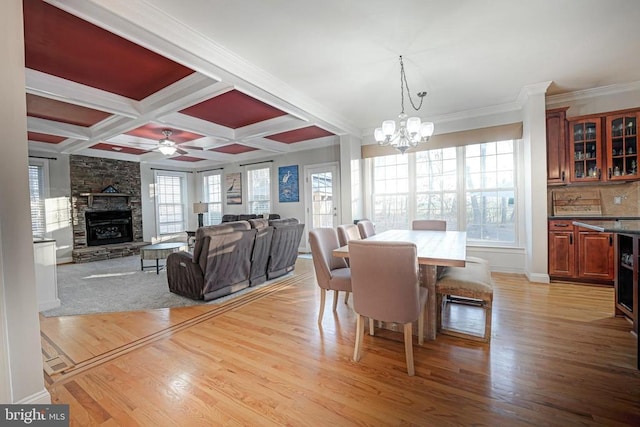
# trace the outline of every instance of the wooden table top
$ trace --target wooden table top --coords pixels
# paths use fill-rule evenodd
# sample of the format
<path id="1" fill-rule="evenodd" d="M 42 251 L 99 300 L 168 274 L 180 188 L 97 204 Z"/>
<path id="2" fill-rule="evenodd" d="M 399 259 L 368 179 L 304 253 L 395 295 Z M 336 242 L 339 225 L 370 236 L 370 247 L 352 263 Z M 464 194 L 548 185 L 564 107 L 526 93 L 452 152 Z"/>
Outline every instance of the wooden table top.
<path id="1" fill-rule="evenodd" d="M 415 230 L 388 230 L 365 239 L 371 241 L 390 241 L 411 242 L 416 244 L 418 260 L 419 264 L 427 265 L 450 266 L 465 266 L 466 252 L 466 232 L 456 231 L 437 231 Z M 333 256 L 348 258 L 348 246 L 343 246 L 333 251 Z"/>

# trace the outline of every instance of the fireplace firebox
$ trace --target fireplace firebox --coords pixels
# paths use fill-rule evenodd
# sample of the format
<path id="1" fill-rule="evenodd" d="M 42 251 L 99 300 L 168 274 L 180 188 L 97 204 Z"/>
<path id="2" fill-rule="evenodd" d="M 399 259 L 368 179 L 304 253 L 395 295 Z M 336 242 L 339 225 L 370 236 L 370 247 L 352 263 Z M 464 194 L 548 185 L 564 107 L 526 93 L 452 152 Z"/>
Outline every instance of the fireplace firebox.
<path id="1" fill-rule="evenodd" d="M 96 246 L 134 241 L 133 240 L 132 215 L 131 210 L 110 210 L 106 211 L 89 211 L 85 212 L 87 244 L 89 246 Z"/>

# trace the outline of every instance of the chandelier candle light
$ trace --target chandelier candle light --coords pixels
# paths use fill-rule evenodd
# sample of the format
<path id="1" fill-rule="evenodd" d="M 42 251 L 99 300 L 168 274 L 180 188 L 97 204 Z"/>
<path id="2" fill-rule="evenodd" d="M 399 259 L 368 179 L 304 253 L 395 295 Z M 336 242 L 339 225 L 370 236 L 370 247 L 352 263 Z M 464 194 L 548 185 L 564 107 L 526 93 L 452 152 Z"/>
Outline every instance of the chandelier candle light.
<path id="1" fill-rule="evenodd" d="M 397 149 L 403 154 L 410 148 L 415 147 L 421 142 L 426 142 L 433 134 L 435 125 L 431 122 L 421 122 L 420 117 L 408 117 L 404 110 L 404 95 L 405 87 L 411 104 L 413 108 L 417 111 L 421 108 L 427 92 L 418 92 L 417 95 L 420 99 L 420 104 L 416 107 L 411 97 L 405 73 L 402 56 L 399 56 L 400 66 L 401 94 L 401 112 L 398 117 L 399 119 L 399 127 L 397 127 L 395 120 L 384 120 L 381 128 L 376 128 L 374 132 L 374 138 L 379 144 L 384 146 L 389 145 Z"/>

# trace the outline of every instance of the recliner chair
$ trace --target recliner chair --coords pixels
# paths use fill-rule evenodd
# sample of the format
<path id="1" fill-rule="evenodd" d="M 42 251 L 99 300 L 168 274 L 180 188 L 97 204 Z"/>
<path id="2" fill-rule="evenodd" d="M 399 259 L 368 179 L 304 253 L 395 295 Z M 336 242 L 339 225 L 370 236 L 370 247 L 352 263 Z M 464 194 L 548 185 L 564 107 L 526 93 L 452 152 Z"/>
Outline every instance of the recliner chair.
<path id="1" fill-rule="evenodd" d="M 298 250 L 302 236 L 305 224 L 299 223 L 298 219 L 292 218 L 272 220 L 268 224 L 273 227 L 273 235 L 267 271 L 267 279 L 270 280 L 286 274 L 294 270 L 298 254 Z"/>

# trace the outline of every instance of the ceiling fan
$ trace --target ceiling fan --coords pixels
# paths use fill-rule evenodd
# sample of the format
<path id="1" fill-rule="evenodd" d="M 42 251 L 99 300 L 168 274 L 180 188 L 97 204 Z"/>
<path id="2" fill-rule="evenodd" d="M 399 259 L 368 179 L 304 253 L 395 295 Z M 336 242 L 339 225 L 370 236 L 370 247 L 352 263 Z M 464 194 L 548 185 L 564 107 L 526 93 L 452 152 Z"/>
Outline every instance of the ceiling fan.
<path id="1" fill-rule="evenodd" d="M 170 129 L 163 129 L 162 132 L 165 137 L 158 141 L 158 145 L 157 149 L 163 154 L 169 156 L 174 154 L 177 152 L 182 155 L 187 154 L 187 151 L 182 150 L 176 146 L 174 141 L 170 139 L 172 132 Z"/>

